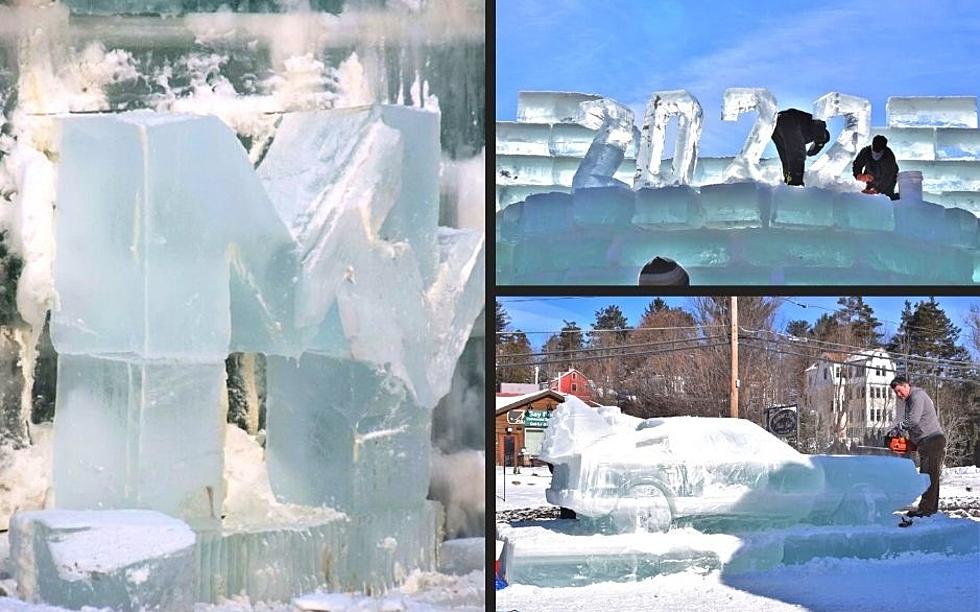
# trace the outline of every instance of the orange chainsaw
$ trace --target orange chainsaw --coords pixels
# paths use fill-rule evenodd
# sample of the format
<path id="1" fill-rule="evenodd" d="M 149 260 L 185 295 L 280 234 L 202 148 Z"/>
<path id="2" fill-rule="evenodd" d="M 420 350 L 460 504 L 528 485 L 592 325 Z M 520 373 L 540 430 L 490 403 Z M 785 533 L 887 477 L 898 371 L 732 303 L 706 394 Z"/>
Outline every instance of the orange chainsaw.
<path id="1" fill-rule="evenodd" d="M 918 448 L 907 438 L 900 435 L 893 435 L 886 438 L 888 449 L 895 453 L 902 454 L 906 454 L 916 450 Z"/>

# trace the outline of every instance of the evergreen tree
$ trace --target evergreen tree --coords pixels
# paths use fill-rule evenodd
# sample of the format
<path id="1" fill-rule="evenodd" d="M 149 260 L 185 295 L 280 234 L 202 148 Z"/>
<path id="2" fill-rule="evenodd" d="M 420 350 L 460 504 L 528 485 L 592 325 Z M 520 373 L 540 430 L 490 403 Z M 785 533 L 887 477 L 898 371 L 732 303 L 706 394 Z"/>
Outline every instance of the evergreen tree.
<path id="1" fill-rule="evenodd" d="M 595 312 L 595 320 L 591 327 L 594 330 L 619 330 L 619 332 L 611 334 L 589 332 L 590 344 L 596 341 L 597 337 L 606 336 L 612 336 L 620 340 L 625 340 L 628 334 L 628 322 L 618 305 L 610 305 Z"/>
<path id="2" fill-rule="evenodd" d="M 789 322 L 786 327 L 786 333 L 796 337 L 805 338 L 811 335 L 811 329 L 809 323 L 804 320 L 795 320 Z"/>
<path id="3" fill-rule="evenodd" d="M 563 326 L 559 333 L 551 336 L 545 344 L 543 353 L 556 353 L 552 355 L 545 355 L 545 360 L 555 362 L 545 367 L 550 377 L 575 366 L 576 358 L 582 354 L 566 352 L 584 348 L 583 330 L 575 322 L 563 320 Z"/>
<path id="4" fill-rule="evenodd" d="M 508 334 L 507 340 L 498 345 L 498 354 L 501 358 L 497 370 L 497 383 L 509 382 L 518 383 L 534 383 L 534 366 L 529 363 L 532 359 L 529 354 L 533 352 L 531 344 L 526 335 L 521 330 L 517 330 L 511 334 Z M 510 364 L 528 364 L 526 365 L 508 365 Z"/>
<path id="5" fill-rule="evenodd" d="M 870 305 L 866 304 L 861 296 L 853 297 L 840 297 L 838 301 L 839 308 L 835 313 L 835 317 L 839 325 L 848 328 L 849 336 L 855 345 L 870 348 L 880 346 L 882 335 L 878 328 L 882 325 L 875 316 L 873 310 Z"/>
<path id="6" fill-rule="evenodd" d="M 510 318 L 504 307 L 499 301 L 495 301 L 495 331 L 499 334 L 505 331 L 510 324 Z"/>

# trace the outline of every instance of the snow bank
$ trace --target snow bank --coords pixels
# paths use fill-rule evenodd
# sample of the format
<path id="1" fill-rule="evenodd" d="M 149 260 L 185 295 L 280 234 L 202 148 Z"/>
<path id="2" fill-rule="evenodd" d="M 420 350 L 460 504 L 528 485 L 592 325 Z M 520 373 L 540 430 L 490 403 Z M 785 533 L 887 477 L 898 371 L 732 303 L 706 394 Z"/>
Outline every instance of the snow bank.
<path id="1" fill-rule="evenodd" d="M 53 492 L 51 487 L 52 437 L 52 423 L 31 425 L 30 431 L 33 445 L 15 451 L 8 448 L 0 448 L 0 498 L 0 531 L 8 529 L 11 516 L 18 511 L 39 510 L 53 505 Z"/>

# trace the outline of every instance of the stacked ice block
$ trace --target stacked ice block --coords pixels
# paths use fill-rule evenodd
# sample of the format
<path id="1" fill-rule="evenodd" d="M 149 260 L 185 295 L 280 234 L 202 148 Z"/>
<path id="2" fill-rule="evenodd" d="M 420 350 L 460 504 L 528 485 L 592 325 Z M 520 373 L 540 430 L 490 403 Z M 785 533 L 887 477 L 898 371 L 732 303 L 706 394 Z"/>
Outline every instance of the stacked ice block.
<path id="1" fill-rule="evenodd" d="M 483 232 L 438 227 L 439 115 L 403 107 L 376 106 L 284 115 L 274 142 L 256 173 L 232 132 L 214 118 L 144 113 L 65 118 L 62 124 L 55 280 L 61 303 L 52 318 L 53 339 L 60 358 L 54 477 L 58 505 L 71 509 L 148 508 L 187 520 L 199 533 L 197 580 L 204 600 L 244 592 L 257 599 L 281 599 L 322 581 L 343 588 L 385 588 L 410 568 L 434 564 L 442 514 L 438 504 L 428 500 L 431 411 L 450 386 L 453 372 L 483 305 Z M 341 509 L 347 518 L 297 525 L 270 524 L 265 517 L 235 517 L 235 530 L 222 529 L 225 358 L 233 350 L 268 354 L 268 456 L 271 485 L 278 501 Z"/>
<path id="2" fill-rule="evenodd" d="M 886 135 L 902 170 L 922 171 L 924 199 L 948 206 L 959 206 L 980 215 L 980 140 L 976 96 L 955 97 L 890 97 L 886 105 L 887 118 L 884 126 L 871 126 L 870 135 Z M 569 191 L 578 160 L 583 158 L 597 132 L 574 123 L 574 109 L 580 102 L 601 97 L 596 95 L 567 92 L 520 92 L 516 122 L 497 122 L 496 144 L 497 182 L 497 210 L 524 199 L 530 194 L 551 191 Z M 691 184 L 695 187 L 725 182 L 723 174 L 735 157 L 697 158 Z M 639 137 L 637 133 L 627 148 L 622 165 L 615 175 L 617 179 L 632 182 Z M 781 177 L 779 159 L 761 160 L 765 177 Z M 673 160 L 667 159 L 661 164 L 661 174 L 668 174 Z M 849 164 L 841 175 L 842 180 L 851 180 Z M 835 99 L 822 100 L 824 107 L 834 106 Z"/>
<path id="3" fill-rule="evenodd" d="M 66 118 L 62 123 L 57 203 L 57 253 L 54 271 L 60 306 L 52 316 L 52 338 L 61 363 L 55 436 L 54 480 L 59 505 L 64 508 L 153 508 L 184 519 L 197 527 L 217 522 L 223 497 L 222 467 L 224 358 L 233 350 L 297 353 L 299 333 L 293 317 L 294 279 L 298 271 L 293 240 L 271 206 L 234 134 L 216 118 L 135 113 L 118 115 Z"/>

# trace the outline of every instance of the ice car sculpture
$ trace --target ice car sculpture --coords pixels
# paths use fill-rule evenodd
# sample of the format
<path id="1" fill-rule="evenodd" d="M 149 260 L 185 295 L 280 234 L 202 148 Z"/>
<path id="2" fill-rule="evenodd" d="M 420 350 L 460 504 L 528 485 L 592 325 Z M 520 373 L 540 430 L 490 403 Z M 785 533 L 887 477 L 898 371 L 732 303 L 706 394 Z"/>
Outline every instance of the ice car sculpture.
<path id="1" fill-rule="evenodd" d="M 571 396 L 553 414 L 545 433 L 540 459 L 553 465 L 553 478 L 546 494 L 549 503 L 569 508 L 607 531 L 666 531 L 677 526 L 692 526 L 700 530 L 715 532 L 791 525 L 795 523 L 830 524 L 868 524 L 890 520 L 893 511 L 913 501 L 928 485 L 928 477 L 917 473 L 913 462 L 897 457 L 804 456 L 748 419 L 677 417 L 644 420 L 621 414 L 616 407 L 591 408 Z"/>

